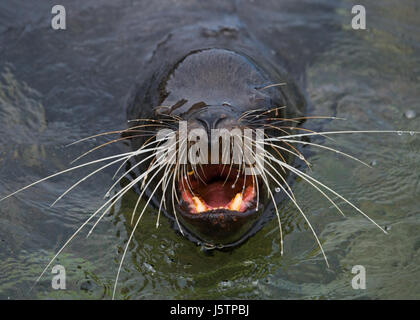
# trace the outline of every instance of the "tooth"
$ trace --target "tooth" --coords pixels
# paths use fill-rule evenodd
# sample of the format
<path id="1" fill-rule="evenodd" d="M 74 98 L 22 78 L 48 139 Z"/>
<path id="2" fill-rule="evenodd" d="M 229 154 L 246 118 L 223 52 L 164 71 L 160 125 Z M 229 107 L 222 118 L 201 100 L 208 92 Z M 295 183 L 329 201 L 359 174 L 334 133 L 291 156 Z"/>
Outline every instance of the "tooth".
<path id="1" fill-rule="evenodd" d="M 199 198 L 195 196 L 195 197 L 192 198 L 193 201 L 195 206 L 196 212 L 199 213 L 207 210 L 206 206 Z"/>
<path id="2" fill-rule="evenodd" d="M 235 197 L 231 202 L 228 207 L 228 209 L 235 211 L 240 211 L 240 209 L 242 202 L 242 195 L 241 193 L 237 193 Z"/>

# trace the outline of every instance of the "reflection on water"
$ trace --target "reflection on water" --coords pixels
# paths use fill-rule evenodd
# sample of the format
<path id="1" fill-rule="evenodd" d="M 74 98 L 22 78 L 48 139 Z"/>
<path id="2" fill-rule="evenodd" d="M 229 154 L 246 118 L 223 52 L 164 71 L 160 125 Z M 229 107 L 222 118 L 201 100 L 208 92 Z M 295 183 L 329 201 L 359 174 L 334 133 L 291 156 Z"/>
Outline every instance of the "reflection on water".
<path id="1" fill-rule="evenodd" d="M 237 16 L 264 42 L 270 44 L 274 54 L 287 58 L 289 70 L 304 82 L 312 107 L 309 115 L 331 115 L 347 119 L 330 121 L 307 121 L 306 127 L 319 130 L 420 130 L 420 79 L 420 9 L 416 1 L 365 1 L 368 31 L 355 31 L 350 28 L 352 2 L 322 1 L 317 4 L 291 1 L 222 1 L 219 6 L 188 1 L 162 0 L 154 2 L 115 1 L 62 1 L 68 12 L 68 30 L 56 33 L 49 28 L 51 1 L 1 1 L 0 13 L 0 197 L 26 184 L 68 167 L 72 159 L 105 139 L 67 147 L 70 142 L 101 131 L 125 128 L 124 99 L 147 58 L 170 29 L 202 22 L 204 15 L 213 21 L 230 21 Z M 369 168 L 335 154 L 313 148 L 307 150 L 313 167 L 313 175 L 356 204 L 390 232 L 386 235 L 345 203 L 338 201 L 347 217 L 341 217 L 319 193 L 300 179 L 294 185 L 294 192 L 322 241 L 331 266 L 327 269 L 309 228 L 290 202 L 280 204 L 285 232 L 285 256 L 280 256 L 277 221 L 273 220 L 242 246 L 230 252 L 206 252 L 173 232 L 167 220 L 162 218 L 160 229 L 155 228 L 156 215 L 149 209 L 132 243 L 121 274 L 116 297 L 128 299 L 185 298 L 246 298 L 269 299 L 298 298 L 318 299 L 333 298 L 419 298 L 419 251 L 420 139 L 417 134 L 354 134 L 334 136 L 334 141 L 319 138 L 312 140 L 351 154 L 371 164 Z M 76 172 L 41 184 L 0 204 L 0 299 L 34 298 L 109 299 L 120 258 L 131 228 L 129 221 L 136 194 L 128 193 L 86 241 L 86 231 L 76 238 L 56 262 L 65 266 L 68 274 L 67 291 L 54 291 L 50 285 L 50 270 L 32 291 L 28 291 L 51 257 L 84 220 L 103 203 L 102 196 L 110 185 L 113 173 L 111 169 L 80 185 L 51 209 L 50 204 L 73 183 L 89 171 Z M 367 290 L 355 290 L 350 286 L 353 265 L 364 265 L 367 272 Z M 114 144 L 89 156 L 91 160 L 126 150 L 127 146 Z"/>

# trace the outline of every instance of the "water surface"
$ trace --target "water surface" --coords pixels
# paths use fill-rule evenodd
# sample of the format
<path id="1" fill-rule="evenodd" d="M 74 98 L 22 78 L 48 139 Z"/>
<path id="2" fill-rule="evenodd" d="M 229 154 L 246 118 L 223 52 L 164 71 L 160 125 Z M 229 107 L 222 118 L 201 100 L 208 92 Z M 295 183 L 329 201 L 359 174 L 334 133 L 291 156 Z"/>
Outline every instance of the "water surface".
<path id="1" fill-rule="evenodd" d="M 49 174 L 68 168 L 75 157 L 109 138 L 100 138 L 70 147 L 64 146 L 78 139 L 103 131 L 126 128 L 125 98 L 136 78 L 141 76 L 141 66 L 169 31 L 179 27 L 198 24 L 217 29 L 219 25 L 245 24 L 256 37 L 272 48 L 272 54 L 287 58 L 289 68 L 304 85 L 311 104 L 309 115 L 341 116 L 346 121 L 306 121 L 305 127 L 323 131 L 350 130 L 420 130 L 420 11 L 417 1 L 364 1 L 367 12 L 367 31 L 351 30 L 351 1 L 231 1 L 215 2 L 162 0 L 156 1 L 103 0 L 99 1 L 61 1 L 67 10 L 67 31 L 53 31 L 50 27 L 52 1 L 15 1 L 3 0 L 0 5 L 0 197 Z M 317 191 L 299 178 L 293 186 L 296 197 L 320 237 L 330 263 L 328 269 L 310 230 L 291 202 L 280 203 L 285 235 L 285 255 L 280 255 L 278 225 L 275 219 L 243 245 L 229 252 L 206 252 L 174 232 L 166 219 L 162 219 L 160 229 L 155 228 L 156 214 L 151 208 L 144 217 L 124 263 L 117 291 L 118 299 L 225 299 L 355 299 L 420 299 L 420 210 L 420 134 L 355 134 L 334 136 L 335 141 L 318 138 L 311 141 L 347 152 L 371 164 L 372 169 L 331 152 L 315 148 L 307 148 L 313 171 L 306 170 L 357 205 L 380 225 L 390 230 L 387 235 L 345 203 L 336 198 L 346 215 L 344 219 Z M 137 196 L 132 191 L 107 215 L 87 240 L 87 229 L 74 239 L 56 261 L 67 270 L 67 290 L 58 291 L 51 289 L 51 269 L 33 289 L 28 291 L 50 259 L 72 233 L 101 205 L 115 169 L 110 169 L 85 182 L 54 206 L 49 205 L 73 183 L 90 171 L 82 170 L 43 183 L 0 203 L 0 299 L 110 299 L 119 262 L 130 231 L 129 219 Z M 354 290 L 351 286 L 353 265 L 364 265 L 367 272 L 367 290 Z M 127 151 L 123 143 L 111 145 L 88 156 L 87 161 Z M 413 110 L 417 116 L 409 119 L 404 114 Z"/>

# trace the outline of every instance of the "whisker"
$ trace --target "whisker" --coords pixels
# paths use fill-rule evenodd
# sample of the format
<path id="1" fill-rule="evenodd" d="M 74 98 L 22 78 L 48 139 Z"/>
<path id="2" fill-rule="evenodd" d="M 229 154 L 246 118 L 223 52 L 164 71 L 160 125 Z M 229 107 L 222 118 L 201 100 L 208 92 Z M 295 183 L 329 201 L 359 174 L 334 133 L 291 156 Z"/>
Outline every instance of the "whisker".
<path id="1" fill-rule="evenodd" d="M 87 140 L 101 136 L 112 134 L 116 134 L 128 132 L 134 132 L 138 131 L 133 129 L 136 129 L 144 127 L 155 127 L 159 125 L 145 124 L 143 125 L 133 126 L 133 127 L 125 129 L 120 130 L 116 130 L 112 131 L 104 132 L 86 137 L 78 140 L 66 145 L 66 147 L 68 147 L 79 143 Z M 159 126 L 162 127 L 166 127 L 164 126 Z"/>
<path id="2" fill-rule="evenodd" d="M 280 126 L 278 127 L 271 124 L 261 124 L 264 126 L 270 127 L 270 128 L 278 130 L 289 135 L 289 134 L 290 133 L 283 129 L 298 130 L 299 130 L 312 133 L 316 133 L 317 132 L 306 128 L 297 127 L 287 126 Z M 322 136 L 333 141 L 335 141 L 335 139 L 328 136 Z"/>
<path id="3" fill-rule="evenodd" d="M 263 167 L 261 171 L 265 173 L 268 173 L 274 181 L 276 181 L 278 185 L 293 203 L 302 215 L 307 223 L 313 234 L 317 242 L 324 257 L 327 267 L 329 267 L 329 265 L 328 260 L 324 251 L 321 243 L 319 239 L 310 222 L 303 211 L 300 207 L 295 200 L 277 180 L 269 171 L 264 169 Z M 280 224 L 280 219 L 278 211 L 276 202 L 273 196 L 269 185 L 267 180 L 267 188 L 272 198 L 273 204 L 274 204 L 276 208 L 276 212 L 278 219 L 278 220 Z M 260 160 L 264 160 L 261 157 L 254 153 L 255 158 L 260 158 Z M 283 249 L 283 241 L 281 238 L 282 246 L 281 246 Z M 250 149 L 251 153 L 253 153 L 252 149 Z M 280 231 L 281 229 L 281 223 L 280 225 Z M 258 162 L 255 163 L 258 165 Z M 273 159 L 275 159 L 274 156 Z"/>
<path id="4" fill-rule="evenodd" d="M 405 134 L 409 133 L 411 135 L 415 134 L 419 134 L 420 132 L 414 131 L 405 131 L 385 130 L 347 130 L 343 131 L 335 131 L 317 132 L 313 133 L 297 134 L 285 136 L 281 137 L 285 139 L 290 138 L 294 138 L 308 136 L 324 135 L 337 134 L 348 134 L 369 133 L 390 133 Z M 268 139 L 269 140 L 273 138 Z"/>
<path id="5" fill-rule="evenodd" d="M 341 209 L 337 206 L 335 202 L 319 188 L 314 184 L 310 181 L 304 177 L 300 177 L 302 178 L 323 195 L 329 202 L 333 204 L 333 205 L 339 212 L 342 216 L 345 216 Z M 269 153 L 265 152 L 265 157 L 267 157 L 272 160 L 275 160 Z M 274 170 L 275 170 L 273 166 L 269 163 L 267 162 L 273 169 Z M 283 182 L 285 182 L 284 178 L 283 177 Z M 289 191 L 291 191 L 290 187 L 289 186 Z M 280 177 L 282 176 L 280 175 L 279 175 Z M 287 182 L 286 185 L 288 185 Z"/>
<path id="6" fill-rule="evenodd" d="M 151 158 L 155 157 L 156 155 L 156 153 L 154 153 L 150 155 L 138 162 L 129 169 L 116 180 L 107 191 L 105 195 L 109 195 L 111 192 L 119 182 L 131 172 L 135 170 L 137 168 L 143 163 Z M 156 148 L 157 151 L 161 150 L 160 148 Z M 144 173 L 144 177 L 148 172 L 148 171 Z"/>
<path id="7" fill-rule="evenodd" d="M 182 235 L 184 235 L 183 229 L 181 227 L 176 213 L 175 206 L 175 201 L 174 197 L 176 197 L 179 204 L 179 199 L 177 194 L 175 180 L 175 173 L 172 180 L 172 191 L 171 195 L 173 212 L 174 214 L 177 225 Z M 177 164 L 177 168 L 178 180 L 179 182 L 180 168 L 180 164 L 178 160 Z M 183 177 L 181 180 L 183 184 L 184 190 L 185 188 L 184 181 Z M 185 165 L 183 165 L 183 168 L 185 168 Z M 158 223 L 157 221 L 157 225 L 158 227 Z"/>
<path id="8" fill-rule="evenodd" d="M 295 123 L 299 123 L 303 120 L 318 119 L 340 120 L 347 120 L 344 118 L 342 118 L 330 116 L 312 116 L 308 117 L 304 117 L 284 118 L 275 117 L 271 118 L 263 118 L 260 120 L 265 120 L 274 121 L 269 123 L 273 125 L 275 125 L 274 124 L 287 122 L 289 121 Z"/>
<path id="9" fill-rule="evenodd" d="M 277 142 L 279 140 L 274 140 L 271 138 L 267 138 L 269 139 L 263 139 L 265 140 L 261 142 L 262 144 L 277 148 L 278 148 L 291 154 L 299 158 L 300 159 L 305 160 L 304 156 L 300 153 L 299 154 L 292 151 L 286 148 L 279 146 L 267 141 L 275 141 Z M 307 161 L 308 166 L 310 166 L 312 165 L 308 162 Z M 247 138 L 249 139 L 248 136 Z"/>
<path id="10" fill-rule="evenodd" d="M 127 120 L 128 123 L 132 122 L 136 122 L 147 121 L 154 123 L 165 124 L 166 121 L 177 122 L 178 122 L 177 120 L 169 119 L 162 120 L 146 118 L 139 118 L 135 119 L 131 119 Z"/>
<path id="11" fill-rule="evenodd" d="M 273 117 L 261 117 L 255 116 L 256 119 L 252 121 L 249 122 L 254 123 L 260 123 L 263 121 L 276 121 L 273 123 L 270 124 L 278 123 L 289 122 L 298 123 L 299 125 L 300 121 L 299 122 L 297 118 L 291 118 Z"/>
<path id="12" fill-rule="evenodd" d="M 314 146 L 331 151 L 335 153 L 340 154 L 351 159 L 356 161 L 370 168 L 372 168 L 372 166 L 361 160 L 349 154 L 343 152 L 339 150 L 325 146 L 314 143 L 306 142 L 307 141 L 293 140 L 286 139 L 284 140 L 293 143 L 297 143 Z"/>
<path id="13" fill-rule="evenodd" d="M 153 157 L 155 157 L 156 153 L 154 153 L 139 161 L 129 169 L 123 174 L 122 174 L 118 180 L 116 180 L 108 190 L 106 194 L 109 194 L 114 187 L 126 176 L 131 172 L 133 171 L 143 163 L 147 160 Z M 148 149 L 142 149 L 146 147 L 165 140 L 165 138 L 163 138 L 148 143 L 148 144 L 144 145 L 139 149 L 137 150 L 143 150 L 142 154 L 143 153 L 147 153 L 154 150 L 159 151 L 164 150 L 165 147 L 159 146 L 157 145 L 156 147 Z M 148 169 L 145 173 L 144 178 L 147 177 L 148 171 Z M 143 151 L 146 150 L 148 151 Z"/>
<path id="14" fill-rule="evenodd" d="M 127 156 L 126 158 L 120 159 L 115 160 L 110 163 L 106 164 L 107 165 L 102 166 L 96 170 L 95 170 L 81 179 L 76 183 L 74 184 L 58 197 L 50 206 L 51 207 L 52 207 L 59 201 L 69 192 L 81 183 L 86 180 L 90 177 L 106 168 L 123 160 L 127 160 L 128 158 Z"/>
<path id="15" fill-rule="evenodd" d="M 112 180 L 114 180 L 119 172 L 123 167 L 130 159 L 132 157 L 128 157 L 118 168 L 114 174 L 112 178 Z M 139 149 L 141 149 L 148 145 L 148 142 L 156 136 L 157 135 L 153 136 L 152 136 L 146 140 L 143 144 Z"/>
<path id="16" fill-rule="evenodd" d="M 98 224 L 105 215 L 112 207 L 118 201 L 123 197 L 128 190 L 140 181 L 146 173 L 147 172 L 143 173 L 138 177 L 132 181 L 126 186 L 119 191 L 110 199 L 103 204 L 94 214 L 95 215 L 107 205 L 111 202 L 112 202 L 105 210 L 97 220 L 88 233 L 87 237 L 89 237 Z"/>
<path id="17" fill-rule="evenodd" d="M 165 173 L 163 175 L 162 193 L 162 198 L 159 206 L 157 222 L 156 223 L 156 229 L 159 225 L 159 219 L 162 208 L 162 203 L 164 206 L 166 210 L 166 199 L 165 194 L 170 182 L 171 176 L 175 177 L 176 170 L 176 166 L 171 168 L 171 173 L 167 173 L 170 167 L 169 165 L 170 161 L 165 169 Z"/>
<path id="18" fill-rule="evenodd" d="M 327 186 L 316 179 L 295 168 L 291 166 L 286 163 L 281 163 L 279 162 L 282 162 L 277 159 L 273 158 L 272 160 L 279 163 L 279 166 L 280 165 L 284 166 L 288 169 L 293 172 L 297 175 L 302 177 L 303 176 L 309 179 L 315 183 L 321 186 L 335 195 L 347 203 L 357 211 L 360 213 L 374 224 L 385 233 L 387 234 L 387 232 L 372 219 L 365 213 L 352 203 L 348 200 Z"/>
<path id="19" fill-rule="evenodd" d="M 267 162 L 268 165 L 274 170 L 281 179 L 282 181 L 287 187 L 294 199 L 296 200 L 296 199 L 293 192 L 291 188 L 283 176 L 278 172 L 270 162 Z M 270 153 L 263 149 L 264 154 L 272 155 Z M 286 173 L 285 169 L 284 168 L 280 166 L 281 170 Z M 257 144 L 255 143 L 252 144 L 256 147 L 257 147 Z M 282 158 L 285 163 L 285 160 L 282 156 Z M 267 158 L 270 160 L 271 162 L 271 158 Z"/>
<path id="20" fill-rule="evenodd" d="M 111 207 L 136 183 L 141 180 L 142 176 L 141 174 L 140 176 L 121 190 L 112 198 L 107 201 L 80 226 L 67 240 L 62 247 L 61 247 L 43 270 L 39 277 L 37 278 L 36 283 L 40 280 L 47 270 L 51 264 L 72 240 L 104 207 L 111 202 L 112 203 L 105 211 L 100 217 L 89 232 L 87 237 L 90 235 L 97 224 Z M 60 172 L 40 180 L 17 191 L 14 194 L 23 190 L 35 184 L 57 175 L 91 164 L 106 160 L 115 158 L 121 155 L 117 155 L 89 162 Z M 143 150 L 138 150 L 136 151 L 123 154 L 125 156 L 130 156 L 142 153 Z M 12 194 L 7 197 L 14 195 Z"/>
<path id="21" fill-rule="evenodd" d="M 40 280 L 45 273 L 46 271 L 52 263 L 58 256 L 67 246 L 71 241 L 96 215 L 109 203 L 114 199 L 112 198 L 104 203 L 96 212 L 91 215 L 67 240 L 64 244 L 56 253 L 43 270 L 39 277 L 37 278 L 36 283 Z M 120 194 L 122 193 L 136 183 L 137 182 L 133 182 L 122 189 L 119 193 Z M 91 234 L 92 230 L 90 230 L 90 231 L 87 236 L 87 237 Z M 104 215 L 107 212 L 105 211 Z M 118 199 L 114 202 L 115 203 Z"/>
<path id="22" fill-rule="evenodd" d="M 274 84 L 271 84 L 261 88 L 256 89 L 258 90 L 264 90 L 272 87 L 283 86 L 287 85 L 287 83 L 278 83 Z"/>
<path id="23" fill-rule="evenodd" d="M 262 178 L 265 184 L 266 184 L 267 190 L 272 200 L 273 204 L 275 208 L 276 214 L 278 221 L 280 234 L 281 254 L 282 256 L 284 251 L 283 239 L 282 226 L 279 212 L 278 211 L 278 207 L 270 188 L 268 180 L 266 176 L 265 175 L 266 170 L 262 169 L 260 163 L 258 162 L 262 160 L 255 154 L 251 148 L 246 145 L 243 145 L 248 148 L 251 153 L 256 161 L 255 163 L 259 168 L 261 175 Z"/>
<path id="24" fill-rule="evenodd" d="M 246 111 L 242 113 L 242 115 L 238 118 L 238 122 L 240 122 L 240 121 L 248 116 L 253 113 L 260 111 L 264 111 L 267 109 L 263 108 L 258 108 L 260 109 L 255 109 Z"/>
<path id="25" fill-rule="evenodd" d="M 74 184 L 58 197 L 51 205 L 51 207 L 53 206 L 69 192 L 81 183 L 98 172 L 120 161 L 125 160 L 124 164 L 128 160 L 132 157 L 131 156 L 127 156 L 126 158 L 120 159 L 117 160 L 107 164 L 94 171 L 78 181 L 78 182 Z M 157 149 L 155 148 L 143 149 L 147 146 L 153 144 L 157 142 L 152 142 L 137 150 L 137 152 L 141 151 L 142 153 L 146 153 L 152 151 Z M 109 194 L 113 188 L 122 178 L 120 178 L 108 191 L 106 194 Z M 150 156 L 148 157 L 137 164 L 133 167 L 136 167 L 142 163 L 149 158 L 150 158 Z M 126 172 L 123 176 L 123 177 L 127 175 L 131 170 L 130 168 L 130 170 Z"/>
<path id="26" fill-rule="evenodd" d="M 136 222 L 135 226 L 134 226 L 126 245 L 124 251 L 123 255 L 121 259 L 114 285 L 113 294 L 112 299 L 116 298 L 115 297 L 116 290 L 119 277 L 122 266 L 123 263 L 130 243 L 136 230 L 139 223 L 145 211 L 145 210 L 153 196 L 162 182 L 162 180 L 160 180 L 151 194 L 148 200 L 144 206 L 142 211 L 139 217 Z"/>
<path id="27" fill-rule="evenodd" d="M 318 237 L 309 220 L 303 211 L 297 203 L 293 198 L 285 189 L 282 185 L 278 183 L 278 185 L 288 197 L 294 204 L 296 208 L 297 208 L 304 218 L 312 232 L 321 251 L 325 260 L 327 266 L 329 269 L 329 263 L 321 243 Z"/>
<path id="28" fill-rule="evenodd" d="M 0 199 L 0 202 L 12 196 L 33 186 L 47 180 L 68 172 L 87 166 L 93 164 L 104 161 L 114 159 L 119 157 L 123 158 L 128 155 L 135 155 L 137 151 L 131 151 L 133 152 L 124 153 L 99 159 L 86 163 L 69 168 L 48 176 L 34 182 L 24 187 L 19 189 L 12 193 Z"/>
<path id="29" fill-rule="evenodd" d="M 135 206 L 133 212 L 131 220 L 131 224 L 132 224 L 134 220 L 134 216 L 140 201 L 147 188 L 154 179 L 159 172 L 164 168 L 170 165 L 171 161 L 176 157 L 176 153 L 173 153 L 170 159 L 168 160 L 166 165 L 165 165 L 161 163 L 163 157 L 164 159 L 165 155 L 166 154 L 161 154 L 161 155 L 157 161 L 156 160 L 157 164 L 153 167 L 158 168 L 159 168 L 153 175 L 149 180 L 147 184 L 144 187 L 140 195 L 139 196 Z M 153 169 L 153 168 L 149 170 L 149 172 L 155 169 Z M 164 196 L 165 195 L 161 196 L 164 197 Z"/>
<path id="30" fill-rule="evenodd" d="M 76 162 L 80 159 L 84 157 L 90 153 L 101 148 L 113 143 L 129 139 L 141 137 L 144 135 L 134 135 L 132 136 L 124 137 L 112 140 L 95 147 L 84 153 L 76 158 L 69 163 L 72 164 Z"/>
<path id="31" fill-rule="evenodd" d="M 276 111 L 276 117 L 278 113 L 278 110 L 285 109 L 286 107 L 287 106 L 282 106 L 280 107 L 276 107 L 268 110 L 258 115 L 259 116 L 260 116 L 270 113 L 274 111 Z"/>
<path id="32" fill-rule="evenodd" d="M 283 143 L 285 144 L 293 150 L 295 150 L 294 151 L 299 159 L 303 160 L 309 169 L 311 170 L 311 165 L 300 151 L 292 145 L 287 142 L 287 140 L 284 140 L 281 138 L 280 137 L 278 141 Z M 272 144 L 273 149 L 276 150 L 279 146 Z M 280 157 L 284 160 L 285 161 L 284 157 Z M 266 134 L 265 136 L 267 136 Z"/>

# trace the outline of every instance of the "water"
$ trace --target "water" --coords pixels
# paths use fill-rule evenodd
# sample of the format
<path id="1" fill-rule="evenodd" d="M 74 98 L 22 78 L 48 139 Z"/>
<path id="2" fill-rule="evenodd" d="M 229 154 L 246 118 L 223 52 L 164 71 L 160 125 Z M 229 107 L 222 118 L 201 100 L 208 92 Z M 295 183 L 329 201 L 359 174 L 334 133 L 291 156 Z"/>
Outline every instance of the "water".
<path id="1" fill-rule="evenodd" d="M 306 128 L 326 131 L 349 130 L 389 130 L 420 131 L 420 118 L 412 115 L 420 113 L 420 47 L 420 13 L 417 1 L 364 1 L 367 12 L 367 31 L 355 31 L 350 28 L 352 2 L 348 1 L 321 1 L 317 4 L 276 1 L 242 1 L 213 4 L 199 4 L 195 1 L 124 1 L 62 1 L 68 12 L 67 31 L 54 31 L 49 28 L 53 1 L 3 1 L 0 6 L 0 197 L 27 184 L 70 166 L 71 160 L 100 143 L 109 141 L 104 137 L 67 147 L 73 141 L 103 131 L 124 129 L 126 125 L 124 107 L 126 94 L 141 71 L 140 67 L 169 29 L 203 20 L 201 5 L 209 12 L 206 16 L 230 24 L 237 15 L 255 30 L 260 40 L 271 44 L 272 54 L 286 56 L 290 67 L 306 84 L 307 93 L 312 105 L 309 115 L 335 116 L 346 120 L 312 120 L 305 123 Z M 175 233 L 166 218 L 161 218 L 156 230 L 156 214 L 148 209 L 129 249 L 121 274 L 116 298 L 131 299 L 183 298 L 319 299 L 344 298 L 385 299 L 420 298 L 419 217 L 420 175 L 419 134 L 344 134 L 334 136 L 334 141 L 318 137 L 310 141 L 349 153 L 372 165 L 372 169 L 330 151 L 306 145 L 305 156 L 312 165 L 306 172 L 331 187 L 357 205 L 387 231 L 387 235 L 345 203 L 335 198 L 345 214 L 344 219 L 321 194 L 300 178 L 293 186 L 295 196 L 320 238 L 330 264 L 328 268 L 304 219 L 289 201 L 279 204 L 285 238 L 284 256 L 280 256 L 280 241 L 277 219 L 273 220 L 243 245 L 230 252 L 205 251 Z M 94 221 L 70 244 L 54 263 L 65 266 L 67 274 L 67 290 L 57 291 L 51 288 L 51 267 L 33 290 L 28 291 L 50 259 L 66 240 L 103 202 L 117 166 L 87 180 L 53 206 L 49 207 L 59 195 L 89 171 L 83 170 L 53 179 L 0 203 L 0 299 L 22 299 L 31 298 L 110 299 L 117 270 L 131 227 L 131 214 L 137 197 L 134 192 L 127 194 L 103 220 L 86 240 L 87 233 Z M 367 290 L 354 290 L 351 286 L 353 265 L 364 265 L 367 273 Z M 123 143 L 111 145 L 88 155 L 88 160 L 128 151 Z"/>

